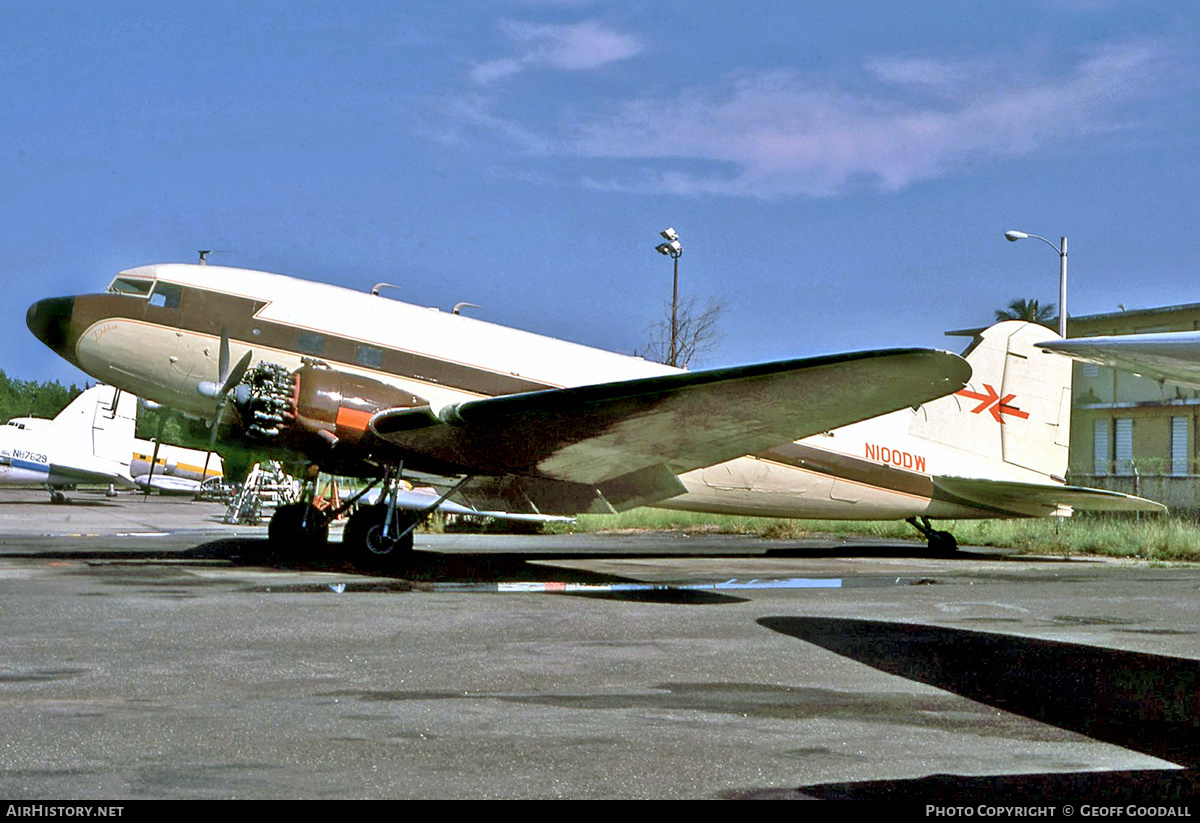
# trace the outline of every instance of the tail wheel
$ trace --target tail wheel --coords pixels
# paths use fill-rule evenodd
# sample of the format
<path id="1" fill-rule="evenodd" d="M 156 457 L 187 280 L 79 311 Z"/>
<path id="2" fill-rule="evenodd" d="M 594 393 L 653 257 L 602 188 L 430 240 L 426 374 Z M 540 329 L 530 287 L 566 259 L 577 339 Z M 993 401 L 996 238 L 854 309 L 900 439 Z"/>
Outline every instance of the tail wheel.
<path id="1" fill-rule="evenodd" d="M 953 555 L 957 550 L 957 541 L 953 534 L 947 531 L 939 531 L 932 532 L 928 539 L 928 544 L 931 550 L 940 554 Z"/>
<path id="2" fill-rule="evenodd" d="M 926 539 L 931 550 L 940 554 L 953 555 L 957 549 L 957 542 L 953 534 L 947 531 L 933 529 L 928 517 L 921 517 L 909 517 L 906 521 L 921 533 Z"/>

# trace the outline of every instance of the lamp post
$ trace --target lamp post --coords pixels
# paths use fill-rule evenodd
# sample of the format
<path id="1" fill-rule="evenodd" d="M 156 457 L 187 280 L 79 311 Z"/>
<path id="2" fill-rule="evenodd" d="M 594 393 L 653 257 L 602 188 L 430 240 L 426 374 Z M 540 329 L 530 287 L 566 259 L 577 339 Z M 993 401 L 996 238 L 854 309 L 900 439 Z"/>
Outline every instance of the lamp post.
<path id="1" fill-rule="evenodd" d="M 1066 302 L 1068 245 L 1066 236 L 1061 237 L 1060 246 L 1056 248 L 1052 242 L 1043 237 L 1015 230 L 1005 232 L 1005 238 L 1011 242 L 1031 238 L 1040 240 L 1050 246 L 1059 254 L 1060 261 L 1059 308 L 1060 312 L 1058 333 L 1065 339 L 1067 335 L 1067 315 Z"/>
<path id="2" fill-rule="evenodd" d="M 676 231 L 671 226 L 659 233 L 667 241 L 655 247 L 659 253 L 672 258 L 674 262 L 674 273 L 672 307 L 671 324 L 671 335 L 668 364 L 677 368 L 678 352 L 678 282 L 679 260 L 683 252 L 683 248 Z"/>

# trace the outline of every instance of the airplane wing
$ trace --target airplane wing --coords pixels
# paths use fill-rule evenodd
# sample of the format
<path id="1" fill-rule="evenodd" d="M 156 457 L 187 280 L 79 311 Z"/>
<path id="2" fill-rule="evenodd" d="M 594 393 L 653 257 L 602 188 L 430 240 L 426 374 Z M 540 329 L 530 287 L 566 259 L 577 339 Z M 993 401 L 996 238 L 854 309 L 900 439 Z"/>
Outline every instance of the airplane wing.
<path id="1" fill-rule="evenodd" d="M 435 412 L 427 408 L 385 410 L 373 416 L 370 429 L 403 452 L 470 474 L 513 478 L 538 509 L 536 492 L 548 482 L 572 496 L 572 503 L 552 508 L 559 512 L 597 510 L 586 503 L 601 495 L 611 508 L 621 509 L 669 498 L 685 491 L 676 475 L 922 402 L 959 390 L 970 377 L 970 367 L 957 355 L 925 349 L 900 349 L 802 359 L 496 397 L 452 405 Z"/>
<path id="2" fill-rule="evenodd" d="M 1139 511 L 1164 513 L 1168 507 L 1154 501 L 1114 491 L 1084 487 L 944 476 L 934 476 L 933 481 L 936 488 L 957 498 L 1005 512 L 1039 517 L 1046 516 L 1049 510 L 1066 508 L 1090 511 L 1124 512 Z"/>
<path id="3" fill-rule="evenodd" d="M 1200 331 L 1186 331 L 1059 340 L 1037 344 L 1040 348 L 1068 355 L 1076 359 L 1129 371 L 1145 376 L 1200 388 Z"/>

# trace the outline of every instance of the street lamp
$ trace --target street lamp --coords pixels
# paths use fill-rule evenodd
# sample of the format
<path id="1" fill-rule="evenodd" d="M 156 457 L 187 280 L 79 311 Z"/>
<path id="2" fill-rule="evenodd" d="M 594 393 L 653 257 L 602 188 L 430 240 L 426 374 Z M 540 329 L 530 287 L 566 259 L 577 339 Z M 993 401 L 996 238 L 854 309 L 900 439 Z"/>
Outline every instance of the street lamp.
<path id="1" fill-rule="evenodd" d="M 1067 338 L 1067 313 L 1066 304 L 1068 243 L 1066 236 L 1061 237 L 1060 246 L 1056 248 L 1052 242 L 1043 237 L 1014 230 L 1005 232 L 1005 238 L 1011 242 L 1031 238 L 1040 240 L 1050 246 L 1059 254 L 1060 260 L 1059 309 L 1060 313 L 1059 320 L 1059 333 L 1062 338 Z"/>
<path id="2" fill-rule="evenodd" d="M 668 364 L 673 367 L 677 367 L 678 353 L 678 281 L 679 259 L 684 251 L 678 235 L 674 228 L 669 227 L 660 233 L 666 242 L 660 244 L 655 248 L 659 253 L 672 258 L 674 262 L 674 275 L 671 326 L 671 337 Z"/>

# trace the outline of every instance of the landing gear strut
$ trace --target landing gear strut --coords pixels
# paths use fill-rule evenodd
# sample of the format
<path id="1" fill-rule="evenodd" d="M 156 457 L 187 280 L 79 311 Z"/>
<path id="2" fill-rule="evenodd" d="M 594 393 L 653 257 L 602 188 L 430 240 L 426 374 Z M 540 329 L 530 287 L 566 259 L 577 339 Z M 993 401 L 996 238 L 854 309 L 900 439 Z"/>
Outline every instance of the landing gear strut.
<path id="1" fill-rule="evenodd" d="M 416 527 L 441 506 L 444 501 L 471 479 L 469 475 L 462 478 L 432 503 L 419 510 L 407 509 L 399 505 L 398 494 L 403 485 L 402 465 L 388 470 L 382 480 L 382 489 L 379 504 L 361 508 L 351 516 L 343 533 L 343 544 L 348 547 L 357 563 L 379 569 L 392 569 L 410 560 L 413 548 L 413 537 Z"/>
<path id="2" fill-rule="evenodd" d="M 919 518 L 915 517 L 908 518 L 906 521 L 916 529 L 927 539 L 929 548 L 936 553 L 949 555 L 954 553 L 957 549 L 957 541 L 950 532 L 934 529 L 927 517 L 923 516 Z"/>

